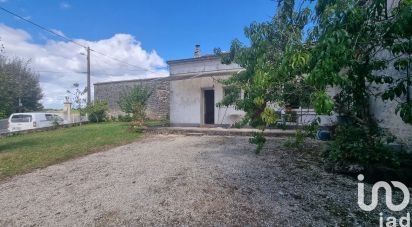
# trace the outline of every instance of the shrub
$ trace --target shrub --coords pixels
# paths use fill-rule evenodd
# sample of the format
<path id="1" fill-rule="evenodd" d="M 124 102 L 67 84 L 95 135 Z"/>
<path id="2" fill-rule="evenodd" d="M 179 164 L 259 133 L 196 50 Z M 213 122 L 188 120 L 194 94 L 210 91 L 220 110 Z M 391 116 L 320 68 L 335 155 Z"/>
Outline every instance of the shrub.
<path id="1" fill-rule="evenodd" d="M 5 112 L 0 111 L 0 119 L 7 118 L 8 117 Z"/>
<path id="2" fill-rule="evenodd" d="M 367 128 L 354 124 L 352 125 L 340 125 L 336 128 L 335 135 L 335 140 L 331 142 L 330 146 L 326 151 L 325 156 L 327 160 L 332 163 L 346 164 L 359 164 L 365 166 L 376 164 L 383 164 L 391 166 L 395 166 L 399 163 L 394 152 L 390 150 L 386 143 L 393 141 L 393 138 L 385 136 L 381 129 L 376 126 Z"/>
<path id="3" fill-rule="evenodd" d="M 54 117 L 52 121 L 52 125 L 56 127 L 60 125 L 63 121 L 64 120 L 60 121 L 59 117 Z"/>
<path id="4" fill-rule="evenodd" d="M 118 102 L 119 105 L 122 111 L 129 114 L 133 114 L 136 110 L 136 108 L 145 108 L 148 100 L 151 94 L 151 90 L 145 87 L 136 85 L 131 89 L 122 93 Z"/>
<path id="5" fill-rule="evenodd" d="M 119 113 L 118 117 L 118 121 L 123 122 L 130 122 L 132 121 L 132 117 L 129 115 L 131 114 L 121 115 Z"/>
<path id="6" fill-rule="evenodd" d="M 285 142 L 285 146 L 288 148 L 299 150 L 302 150 L 304 147 L 305 137 L 306 139 L 307 135 L 305 131 L 301 129 L 297 129 L 296 132 L 295 136 L 293 137 L 287 138 L 289 139 Z"/>
<path id="7" fill-rule="evenodd" d="M 118 103 L 120 107 L 124 112 L 128 114 L 132 114 L 130 121 L 130 128 L 133 130 L 137 130 L 143 127 L 146 119 L 145 111 L 147 102 L 149 98 L 152 93 L 152 91 L 146 87 L 142 86 L 137 86 L 137 85 L 128 91 L 123 93 L 120 98 Z"/>
<path id="8" fill-rule="evenodd" d="M 101 122 L 105 120 L 106 118 L 106 113 L 108 109 L 108 106 L 106 102 L 102 101 L 96 101 L 92 103 L 91 103 L 86 106 L 85 111 L 88 115 L 88 120 L 91 122 Z"/>
<path id="9" fill-rule="evenodd" d="M 253 137 L 249 138 L 249 142 L 256 145 L 256 151 L 255 149 L 256 154 L 259 154 L 263 148 L 264 145 L 266 141 L 266 138 L 264 136 L 263 131 L 261 132 L 255 132 L 253 133 Z"/>

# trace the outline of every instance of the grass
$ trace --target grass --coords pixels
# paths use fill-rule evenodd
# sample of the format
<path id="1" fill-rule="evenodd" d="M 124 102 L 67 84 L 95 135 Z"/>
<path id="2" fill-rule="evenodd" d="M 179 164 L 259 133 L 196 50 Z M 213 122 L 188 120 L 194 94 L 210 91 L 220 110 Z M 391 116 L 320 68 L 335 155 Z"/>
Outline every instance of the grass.
<path id="1" fill-rule="evenodd" d="M 50 131 L 27 134 L 12 136 L 10 137 L 0 138 L 0 179 L 2 179 L 19 174 L 28 172 L 34 169 L 41 168 L 70 159 L 88 154 L 94 152 L 104 150 L 115 146 L 129 143 L 140 137 L 140 134 L 134 133 L 127 130 L 127 123 L 114 122 L 114 123 L 89 124 L 76 127 L 59 129 Z"/>

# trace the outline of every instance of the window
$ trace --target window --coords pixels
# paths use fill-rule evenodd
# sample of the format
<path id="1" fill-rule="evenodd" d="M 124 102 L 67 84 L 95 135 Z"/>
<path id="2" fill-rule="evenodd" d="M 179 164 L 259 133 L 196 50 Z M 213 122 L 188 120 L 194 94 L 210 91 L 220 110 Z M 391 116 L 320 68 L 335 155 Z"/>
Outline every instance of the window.
<path id="1" fill-rule="evenodd" d="M 32 121 L 32 116 L 30 115 L 24 115 L 20 114 L 18 115 L 13 115 L 11 119 L 11 122 L 15 123 L 19 123 L 30 122 Z"/>
<path id="2" fill-rule="evenodd" d="M 45 114 L 46 120 L 49 121 L 53 121 L 54 118 L 52 114 Z"/>

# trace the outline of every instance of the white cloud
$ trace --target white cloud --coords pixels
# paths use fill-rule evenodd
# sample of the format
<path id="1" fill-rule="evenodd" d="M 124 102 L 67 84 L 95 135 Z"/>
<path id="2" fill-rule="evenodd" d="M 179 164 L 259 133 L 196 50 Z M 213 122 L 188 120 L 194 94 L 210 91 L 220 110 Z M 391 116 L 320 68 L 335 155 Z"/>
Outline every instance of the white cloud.
<path id="1" fill-rule="evenodd" d="M 23 30 L 13 28 L 0 24 L 1 41 L 5 47 L 5 55 L 12 58 L 17 57 L 25 59 L 30 59 L 31 68 L 40 75 L 40 82 L 44 95 L 42 102 L 45 107 L 54 108 L 62 108 L 67 89 L 70 89 L 73 83 L 80 83 L 81 87 L 85 87 L 86 81 L 86 62 L 85 49 L 71 42 L 47 40 L 45 44 L 40 44 L 34 43 L 29 33 Z M 96 41 L 89 41 L 81 39 L 77 39 L 74 41 L 109 56 L 112 58 L 105 57 L 95 52 L 91 51 L 91 84 L 99 82 L 125 80 L 156 77 L 168 75 L 168 71 L 165 69 L 166 63 L 154 50 L 149 52 L 143 49 L 140 42 L 134 37 L 128 34 L 116 34 L 113 37 Z M 63 35 L 62 31 L 53 30 Z M 120 63 L 119 61 L 128 63 L 129 64 Z M 118 61 L 111 59 L 116 58 Z"/>
<path id="2" fill-rule="evenodd" d="M 63 9 L 67 9 L 71 8 L 71 5 L 69 3 L 65 2 L 61 2 L 60 4 L 60 8 Z"/>

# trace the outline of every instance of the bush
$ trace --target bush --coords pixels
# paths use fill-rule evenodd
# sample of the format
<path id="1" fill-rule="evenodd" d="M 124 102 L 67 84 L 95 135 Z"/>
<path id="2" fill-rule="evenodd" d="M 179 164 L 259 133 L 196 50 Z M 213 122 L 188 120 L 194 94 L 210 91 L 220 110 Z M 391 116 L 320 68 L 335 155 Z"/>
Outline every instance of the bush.
<path id="1" fill-rule="evenodd" d="M 125 114 L 127 115 L 118 115 L 118 118 L 117 118 L 119 122 L 131 122 L 132 120 L 132 116 L 131 118 L 130 114 Z"/>
<path id="2" fill-rule="evenodd" d="M 85 111 L 88 115 L 88 120 L 91 122 L 101 122 L 105 120 L 106 120 L 106 113 L 108 109 L 108 106 L 106 102 L 102 101 L 96 101 L 92 103 L 91 103 L 86 106 Z"/>
<path id="3" fill-rule="evenodd" d="M 301 129 L 297 129 L 296 132 L 295 136 L 293 137 L 287 138 L 289 139 L 285 142 L 285 146 L 288 148 L 298 150 L 303 150 L 304 146 L 305 139 L 307 136 L 306 132 L 305 131 Z"/>
<path id="4" fill-rule="evenodd" d="M 119 106 L 123 112 L 130 114 L 134 114 L 134 111 L 135 113 L 137 107 L 140 108 L 145 108 L 148 100 L 152 92 L 149 88 L 144 87 L 135 85 L 134 87 L 129 90 L 123 92 L 120 97 L 118 103 Z"/>
<path id="5" fill-rule="evenodd" d="M 7 118 L 8 117 L 5 112 L 0 111 L 0 119 Z"/>
<path id="6" fill-rule="evenodd" d="M 112 115 L 110 117 L 110 121 L 116 122 L 117 120 L 118 122 L 118 118 L 116 116 Z"/>
<path id="7" fill-rule="evenodd" d="M 266 141 L 266 138 L 264 136 L 263 131 L 261 132 L 255 132 L 253 133 L 253 137 L 249 138 L 249 142 L 256 145 L 256 148 L 255 153 L 258 154 L 260 153 L 263 148 L 264 145 Z"/>
<path id="8" fill-rule="evenodd" d="M 152 93 L 152 92 L 149 88 L 142 86 L 136 86 L 131 89 L 127 91 L 124 91 L 119 100 L 118 103 L 122 111 L 128 114 L 132 114 L 132 117 L 130 119 L 126 119 L 130 122 L 130 128 L 133 130 L 140 130 L 144 126 L 144 122 L 146 119 L 145 111 L 147 102 Z"/>
<path id="9" fill-rule="evenodd" d="M 332 163 L 348 165 L 353 164 L 359 164 L 363 166 L 367 166 L 377 164 L 383 164 L 391 166 L 395 166 L 399 164 L 395 153 L 386 145 L 394 139 L 385 135 L 384 135 L 381 129 L 376 126 L 366 128 L 359 125 L 352 124 L 354 125 L 340 125 L 336 128 L 335 135 L 335 140 L 331 142 L 329 149 L 326 150 L 325 156 L 327 160 Z"/>

